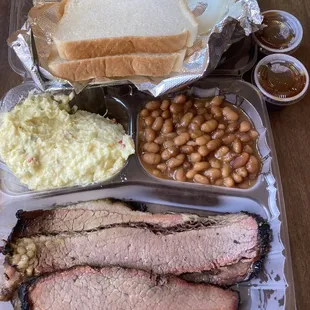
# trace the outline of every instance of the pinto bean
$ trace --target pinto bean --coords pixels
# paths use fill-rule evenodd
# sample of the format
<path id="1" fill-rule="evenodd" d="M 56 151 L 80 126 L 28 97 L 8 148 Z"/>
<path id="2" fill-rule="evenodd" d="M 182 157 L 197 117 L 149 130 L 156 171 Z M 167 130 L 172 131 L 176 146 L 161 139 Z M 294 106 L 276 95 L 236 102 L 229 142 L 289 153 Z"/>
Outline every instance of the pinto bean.
<path id="1" fill-rule="evenodd" d="M 182 135 L 180 134 L 185 133 L 188 131 L 187 128 L 183 127 L 178 127 L 176 131 L 178 135 Z"/>
<path id="2" fill-rule="evenodd" d="M 179 94 L 181 95 L 177 95 L 173 100 L 173 102 L 179 104 L 183 104 L 185 103 L 187 99 L 185 95 L 183 94 Z"/>
<path id="3" fill-rule="evenodd" d="M 238 133 L 237 136 L 240 140 L 240 141 L 245 142 L 249 142 L 251 139 L 250 135 L 246 133 Z"/>
<path id="4" fill-rule="evenodd" d="M 176 158 L 172 158 L 168 160 L 166 164 L 169 168 L 174 168 L 178 167 L 183 164 L 184 160 L 183 160 Z"/>
<path id="5" fill-rule="evenodd" d="M 217 130 L 213 132 L 212 135 L 212 139 L 221 139 L 225 134 L 224 130 Z"/>
<path id="6" fill-rule="evenodd" d="M 193 102 L 190 100 L 189 100 L 185 103 L 184 107 L 184 111 L 185 113 L 190 112 L 192 112 L 194 115 L 196 112 L 195 110 L 192 110 Z M 195 113 L 193 113 L 194 111 Z"/>
<path id="7" fill-rule="evenodd" d="M 209 160 L 209 162 L 212 168 L 215 168 L 220 169 L 222 166 L 221 161 L 213 157 Z"/>
<path id="8" fill-rule="evenodd" d="M 239 127 L 239 123 L 237 122 L 234 122 L 230 123 L 227 127 L 226 131 L 230 133 L 232 133 L 236 131 L 236 129 L 237 131 Z"/>
<path id="9" fill-rule="evenodd" d="M 249 160 L 250 156 L 248 153 L 244 152 L 243 153 L 234 159 L 231 163 L 231 167 L 234 169 L 240 168 L 246 165 Z"/>
<path id="10" fill-rule="evenodd" d="M 170 105 L 170 100 L 166 99 L 167 100 L 163 100 L 160 106 L 160 109 L 164 111 L 168 109 Z"/>
<path id="11" fill-rule="evenodd" d="M 182 133 L 174 139 L 174 141 L 175 145 L 180 146 L 185 144 L 190 140 L 190 136 L 189 133 L 185 132 L 183 133 Z"/>
<path id="12" fill-rule="evenodd" d="M 162 111 L 161 113 L 161 110 L 154 110 L 156 111 L 152 111 L 151 116 L 155 118 L 156 118 L 161 115 Z"/>
<path id="13" fill-rule="evenodd" d="M 213 114 L 215 118 L 221 118 L 223 114 L 222 111 L 222 110 L 219 106 L 213 105 L 215 106 L 211 106 L 211 110 L 210 110 L 212 114 Z"/>
<path id="14" fill-rule="evenodd" d="M 237 183 L 238 184 L 243 182 L 243 180 L 242 176 L 241 176 L 235 172 L 232 174 L 232 177 L 236 184 Z"/>
<path id="15" fill-rule="evenodd" d="M 181 118 L 180 122 L 180 126 L 184 127 L 188 127 L 194 116 L 193 113 L 189 112 L 188 112 Z"/>
<path id="16" fill-rule="evenodd" d="M 159 145 L 153 142 L 149 142 L 151 143 L 145 143 L 143 147 L 144 150 L 149 153 L 158 153 L 160 149 Z"/>
<path id="17" fill-rule="evenodd" d="M 142 158 L 145 163 L 152 165 L 156 165 L 160 163 L 161 159 L 160 155 L 158 154 L 150 153 L 146 153 L 142 155 Z"/>
<path id="18" fill-rule="evenodd" d="M 163 136 L 159 136 L 155 138 L 157 139 L 154 140 L 155 143 L 161 145 L 165 142 L 165 138 Z"/>
<path id="19" fill-rule="evenodd" d="M 195 116 L 192 120 L 192 123 L 196 123 L 201 126 L 205 121 L 205 119 L 203 115 L 199 115 Z"/>
<path id="20" fill-rule="evenodd" d="M 241 132 L 245 132 L 243 133 L 250 131 L 251 127 L 252 127 L 250 123 L 247 121 L 243 121 L 240 123 L 239 130 Z"/>
<path id="21" fill-rule="evenodd" d="M 217 139 L 213 140 L 212 140 L 207 143 L 207 147 L 210 151 L 214 151 L 218 149 L 221 145 L 221 141 Z"/>
<path id="22" fill-rule="evenodd" d="M 196 170 L 192 169 L 190 170 L 186 173 L 186 178 L 192 180 L 196 174 L 198 172 Z"/>
<path id="23" fill-rule="evenodd" d="M 155 119 L 153 119 L 155 118 L 151 116 L 147 116 L 144 120 L 146 126 L 152 126 L 153 123 Z"/>
<path id="24" fill-rule="evenodd" d="M 200 130 L 201 126 L 199 124 L 195 123 L 192 122 L 189 126 L 189 129 L 192 130 Z"/>
<path id="25" fill-rule="evenodd" d="M 175 103 L 175 102 L 171 104 L 169 108 L 171 113 L 175 114 L 184 111 L 184 105 L 179 103 Z"/>
<path id="26" fill-rule="evenodd" d="M 154 130 L 150 128 L 146 128 L 144 133 L 145 139 L 148 142 L 153 142 L 155 140 L 156 136 L 156 134 Z"/>
<path id="27" fill-rule="evenodd" d="M 226 128 L 225 124 L 219 124 L 218 127 L 218 129 L 222 130 L 226 130 Z"/>
<path id="28" fill-rule="evenodd" d="M 243 148 L 243 151 L 249 153 L 249 154 L 253 154 L 253 150 L 251 146 L 247 145 L 246 144 Z"/>
<path id="29" fill-rule="evenodd" d="M 165 163 L 160 163 L 162 164 L 159 164 L 155 167 L 162 172 L 163 172 L 168 169 L 167 168 L 167 167 Z"/>
<path id="30" fill-rule="evenodd" d="M 242 168 L 237 168 L 235 171 L 237 174 L 244 178 L 248 176 L 248 172 L 246 168 L 244 167 L 240 167 Z"/>
<path id="31" fill-rule="evenodd" d="M 249 134 L 252 140 L 256 140 L 259 135 L 257 131 L 253 130 L 250 130 Z"/>
<path id="32" fill-rule="evenodd" d="M 233 142 L 232 147 L 233 151 L 238 154 L 240 154 L 242 151 L 242 144 L 240 140 L 241 139 L 237 139 Z"/>
<path id="33" fill-rule="evenodd" d="M 233 179 L 231 178 L 233 177 L 227 177 L 225 178 L 224 179 L 224 185 L 227 187 L 234 187 L 235 183 Z"/>
<path id="34" fill-rule="evenodd" d="M 170 140 L 166 140 L 168 141 L 164 141 L 163 144 L 164 149 L 166 149 L 170 147 L 174 146 L 174 142 Z"/>
<path id="35" fill-rule="evenodd" d="M 237 114 L 232 108 L 228 107 L 224 107 L 222 111 L 223 114 L 226 120 L 231 121 L 237 121 L 239 118 L 238 112 Z"/>
<path id="36" fill-rule="evenodd" d="M 222 96 L 216 96 L 211 100 L 210 105 L 219 106 L 223 103 L 224 99 L 224 97 Z"/>
<path id="37" fill-rule="evenodd" d="M 156 118 L 152 126 L 152 129 L 155 131 L 160 131 L 162 128 L 164 123 L 164 119 L 163 118 L 159 116 L 159 117 Z"/>
<path id="38" fill-rule="evenodd" d="M 200 137 L 203 136 L 204 133 L 202 131 L 198 130 L 194 130 L 189 132 L 190 134 L 191 139 L 195 140 Z"/>
<path id="39" fill-rule="evenodd" d="M 198 153 L 202 156 L 203 156 L 203 157 L 208 155 L 210 152 L 210 151 L 206 145 L 202 145 L 204 146 L 200 146 L 198 149 Z"/>
<path id="40" fill-rule="evenodd" d="M 193 169 L 198 172 L 204 171 L 205 170 L 209 168 L 210 166 L 211 165 L 207 162 L 198 162 L 194 164 Z"/>
<path id="41" fill-rule="evenodd" d="M 218 122 L 216 120 L 212 119 L 213 120 L 210 120 L 201 125 L 201 131 L 208 133 L 209 133 L 213 131 L 217 128 Z"/>
<path id="42" fill-rule="evenodd" d="M 197 109 L 197 114 L 199 115 L 203 115 L 207 113 L 208 112 L 206 108 L 201 108 Z"/>
<path id="43" fill-rule="evenodd" d="M 221 170 L 215 168 L 211 168 L 207 170 L 204 173 L 204 175 L 208 177 L 211 181 L 213 183 L 218 179 L 222 177 L 222 175 Z"/>
<path id="44" fill-rule="evenodd" d="M 226 145 L 228 145 L 232 143 L 236 138 L 236 136 L 232 134 L 230 134 L 222 138 L 223 143 Z"/>
<path id="45" fill-rule="evenodd" d="M 164 110 L 166 111 L 163 111 L 161 115 L 163 119 L 166 119 L 164 120 L 171 118 L 171 114 L 169 110 Z"/>
<path id="46" fill-rule="evenodd" d="M 150 101 L 146 103 L 145 108 L 152 111 L 159 109 L 161 105 L 161 102 L 159 101 L 157 101 L 153 100 L 155 101 Z"/>
<path id="47" fill-rule="evenodd" d="M 183 182 L 186 181 L 186 177 L 184 169 L 182 168 L 183 167 L 179 168 L 175 171 L 174 176 L 174 178 L 175 180 Z"/>
<path id="48" fill-rule="evenodd" d="M 247 171 L 251 174 L 255 174 L 258 173 L 259 169 L 259 162 L 257 158 L 255 156 L 251 155 L 250 155 L 249 159 L 246 165 L 246 167 Z"/>
<path id="49" fill-rule="evenodd" d="M 202 136 L 197 138 L 195 142 L 200 146 L 205 145 L 210 141 L 211 141 L 211 137 L 208 135 L 204 135 Z"/>
<path id="50" fill-rule="evenodd" d="M 157 177 L 160 177 L 161 173 L 159 170 L 155 169 L 153 171 L 152 169 L 152 174 Z"/>
<path id="51" fill-rule="evenodd" d="M 180 147 L 180 149 L 181 153 L 189 155 L 194 152 L 194 147 L 192 146 L 186 145 L 184 145 Z"/>
<path id="52" fill-rule="evenodd" d="M 223 146 L 221 147 L 215 152 L 214 156 L 218 159 L 219 159 L 225 155 L 229 152 L 229 148 L 227 146 Z"/>
<path id="53" fill-rule="evenodd" d="M 199 153 L 192 153 L 190 156 L 190 158 L 191 162 L 196 163 L 201 161 L 202 157 Z"/>
<path id="54" fill-rule="evenodd" d="M 194 177 L 194 181 L 198 183 L 206 185 L 210 184 L 210 182 L 208 178 L 199 174 L 196 174 Z"/>
<path id="55" fill-rule="evenodd" d="M 223 179 L 224 178 L 225 178 L 229 177 L 231 172 L 231 168 L 228 164 L 224 164 L 221 171 Z"/>
<path id="56" fill-rule="evenodd" d="M 149 116 L 149 114 L 150 114 L 148 109 L 143 109 L 142 111 L 141 109 L 140 116 L 143 118 L 147 118 L 145 117 Z"/>
<path id="57" fill-rule="evenodd" d="M 195 100 L 194 105 L 194 107 L 198 110 L 200 108 L 205 108 L 205 102 L 200 100 Z"/>
<path id="58" fill-rule="evenodd" d="M 170 133 L 173 131 L 173 124 L 172 119 L 168 119 L 164 121 L 161 131 L 165 134 Z"/>
<path id="59" fill-rule="evenodd" d="M 175 146 L 170 146 L 172 147 L 169 147 L 162 152 L 161 156 L 163 160 L 168 160 L 173 157 L 177 156 L 179 153 L 179 148 Z"/>

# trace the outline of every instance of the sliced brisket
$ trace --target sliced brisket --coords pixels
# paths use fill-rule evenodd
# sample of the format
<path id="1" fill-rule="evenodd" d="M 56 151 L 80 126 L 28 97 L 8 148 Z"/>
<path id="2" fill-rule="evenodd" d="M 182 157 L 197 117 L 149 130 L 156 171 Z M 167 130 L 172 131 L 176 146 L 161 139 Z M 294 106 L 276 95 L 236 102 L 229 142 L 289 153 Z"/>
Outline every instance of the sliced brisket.
<path id="1" fill-rule="evenodd" d="M 213 217 L 211 222 L 207 222 L 179 227 L 175 231 L 174 227 L 166 228 L 143 223 L 117 225 L 95 231 L 75 233 L 62 233 L 55 236 L 46 236 L 42 235 L 29 238 L 21 238 L 16 240 L 18 247 L 30 243 L 35 245 L 35 259 L 31 260 L 36 274 L 40 274 L 68 268 L 76 265 L 109 266 L 115 265 L 152 271 L 159 274 L 173 274 L 194 273 L 212 270 L 225 266 L 235 264 L 239 262 L 253 262 L 260 258 L 262 250 L 258 223 L 255 218 L 247 214 L 242 213 L 224 215 Z"/>
<path id="2" fill-rule="evenodd" d="M 62 272 L 57 272 L 47 276 L 38 278 L 33 282 L 23 284 L 19 290 L 19 297 L 21 300 L 23 310 L 29 309 L 44 310 L 68 310 L 95 309 L 110 310 L 114 309 L 131 310 L 175 310 L 179 309 L 186 310 L 238 310 L 239 296 L 237 292 L 230 290 L 225 290 L 213 286 L 201 284 L 192 284 L 175 277 L 166 277 L 156 276 L 146 272 L 130 269 L 125 269 L 116 267 L 96 269 L 81 266 Z"/>
<path id="3" fill-rule="evenodd" d="M 51 234 L 58 234 L 64 232 L 73 232 L 88 231 L 116 224 L 129 223 L 135 223 L 142 222 L 154 225 L 159 225 L 164 228 L 171 227 L 202 220 L 199 216 L 192 214 L 153 214 L 145 212 L 135 211 L 128 207 L 128 205 L 119 201 L 113 202 L 109 200 L 98 200 L 85 202 L 70 206 L 49 210 L 42 210 L 26 212 L 20 210 L 17 214 L 18 221 L 12 232 L 11 239 L 26 237 L 42 234 L 46 235 Z"/>

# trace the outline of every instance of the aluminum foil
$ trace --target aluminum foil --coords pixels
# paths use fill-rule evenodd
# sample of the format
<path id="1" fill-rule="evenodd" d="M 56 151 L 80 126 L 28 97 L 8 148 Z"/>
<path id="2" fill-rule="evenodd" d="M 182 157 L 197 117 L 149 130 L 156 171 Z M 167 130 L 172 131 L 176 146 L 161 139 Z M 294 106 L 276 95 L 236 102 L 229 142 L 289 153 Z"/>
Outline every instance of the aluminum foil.
<path id="1" fill-rule="evenodd" d="M 223 54 L 231 44 L 252 33 L 259 29 L 263 19 L 260 13 L 260 9 L 256 0 L 220 0 L 216 1 L 208 0 L 188 0 L 189 7 L 197 18 L 199 23 L 199 34 L 193 47 L 189 48 L 181 72 L 158 78 L 141 76 L 135 76 L 123 78 L 101 78 L 77 83 L 58 79 L 48 71 L 47 60 L 53 47 L 53 42 L 52 38 L 58 22 L 57 10 L 59 4 L 57 0 L 34 0 L 34 7 L 30 10 L 28 20 L 21 30 L 14 33 L 8 40 L 9 45 L 11 46 L 38 87 L 43 90 L 48 90 L 55 84 L 71 84 L 77 93 L 89 85 L 99 85 L 106 86 L 119 85 L 133 83 L 139 90 L 149 92 L 154 96 L 158 96 L 189 84 L 198 79 L 211 73 L 217 66 Z"/>

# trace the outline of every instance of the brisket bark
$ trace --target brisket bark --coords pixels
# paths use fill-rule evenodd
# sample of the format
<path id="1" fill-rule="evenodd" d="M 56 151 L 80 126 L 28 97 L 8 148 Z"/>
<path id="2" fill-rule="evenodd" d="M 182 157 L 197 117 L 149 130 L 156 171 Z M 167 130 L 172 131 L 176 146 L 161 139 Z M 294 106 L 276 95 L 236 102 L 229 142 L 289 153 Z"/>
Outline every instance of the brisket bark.
<path id="1" fill-rule="evenodd" d="M 19 296 L 23 310 L 37 309 L 38 310 L 54 310 L 102 309 L 143 310 L 174 310 L 178 309 L 187 310 L 238 310 L 239 296 L 237 292 L 230 290 L 225 290 L 209 285 L 189 283 L 176 277 L 167 277 L 157 276 L 144 271 L 114 267 L 97 269 L 82 266 L 61 272 L 57 272 L 47 276 L 41 277 L 31 282 L 23 284 L 19 290 Z"/>
<path id="2" fill-rule="evenodd" d="M 80 203 L 75 205 L 49 210 L 41 210 L 26 212 L 20 210 L 17 214 L 18 221 L 11 235 L 11 239 L 40 235 L 57 234 L 64 232 L 74 232 L 89 231 L 105 227 L 111 225 L 127 223 L 137 223 L 142 222 L 153 225 L 159 225 L 164 228 L 167 227 L 173 227 L 187 223 L 204 220 L 195 214 L 158 214 L 154 215 L 150 213 L 137 211 L 132 210 L 128 205 L 120 201 L 113 202 L 109 200 L 99 200 Z"/>

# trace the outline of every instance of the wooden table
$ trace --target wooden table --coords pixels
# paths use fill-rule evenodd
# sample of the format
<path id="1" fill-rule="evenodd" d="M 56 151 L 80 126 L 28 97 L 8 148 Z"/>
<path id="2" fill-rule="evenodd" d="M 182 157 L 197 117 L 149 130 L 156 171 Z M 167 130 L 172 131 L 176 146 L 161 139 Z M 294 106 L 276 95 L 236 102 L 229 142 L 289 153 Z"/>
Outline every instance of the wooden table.
<path id="1" fill-rule="evenodd" d="M 308 293 L 310 285 L 310 266 L 309 262 L 310 250 L 310 119 L 310 92 L 299 104 L 288 107 L 281 111 L 274 112 L 270 112 L 270 116 L 278 157 L 281 173 L 287 212 L 294 272 L 297 302 L 298 309 L 305 310 L 310 309 L 310 294 Z M 310 1 L 304 0 L 259 0 L 263 10 L 272 9 L 280 9 L 290 12 L 300 19 L 303 25 L 305 34 L 303 43 L 300 49 L 293 55 L 303 62 L 310 72 Z M 21 82 L 21 78 L 10 69 L 7 58 L 7 49 L 6 40 L 8 36 L 9 10 L 10 0 L 0 0 L 0 97 L 2 97 L 8 90 Z"/>

